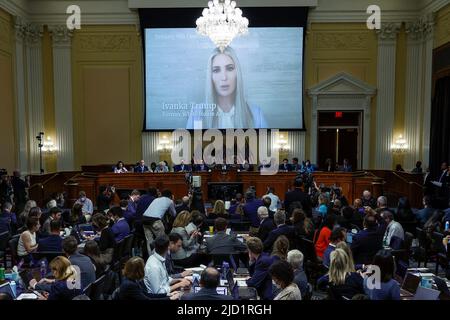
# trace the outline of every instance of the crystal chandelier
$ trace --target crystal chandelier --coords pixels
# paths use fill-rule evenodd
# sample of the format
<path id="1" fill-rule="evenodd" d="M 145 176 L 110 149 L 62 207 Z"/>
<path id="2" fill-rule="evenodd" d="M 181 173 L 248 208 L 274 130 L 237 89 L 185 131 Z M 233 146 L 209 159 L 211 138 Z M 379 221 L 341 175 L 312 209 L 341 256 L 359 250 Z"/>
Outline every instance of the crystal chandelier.
<path id="1" fill-rule="evenodd" d="M 236 2 L 228 0 L 216 0 L 208 2 L 208 8 L 203 9 L 202 16 L 197 19 L 196 23 L 199 34 L 209 37 L 220 50 L 222 53 L 235 37 L 243 35 L 248 32 L 248 26 L 249 22 L 247 18 L 242 17 L 242 10 L 236 7 Z"/>
<path id="2" fill-rule="evenodd" d="M 408 151 L 408 147 L 409 147 L 406 141 L 401 134 L 398 138 L 399 139 L 396 139 L 394 144 L 392 144 L 391 149 L 393 153 L 402 154 L 406 153 Z"/>

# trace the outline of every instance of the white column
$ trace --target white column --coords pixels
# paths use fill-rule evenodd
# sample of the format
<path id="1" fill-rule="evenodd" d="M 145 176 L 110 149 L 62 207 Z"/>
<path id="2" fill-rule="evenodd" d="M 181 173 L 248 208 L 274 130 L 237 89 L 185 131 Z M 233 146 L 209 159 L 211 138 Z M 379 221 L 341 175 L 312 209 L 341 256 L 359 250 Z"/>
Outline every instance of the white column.
<path id="1" fill-rule="evenodd" d="M 142 135 L 142 153 L 143 151 L 142 157 L 147 163 L 156 162 L 156 164 L 159 160 L 159 151 L 157 150 L 159 138 L 159 133 L 154 131 L 150 132 L 143 132 Z"/>
<path id="2" fill-rule="evenodd" d="M 52 36 L 53 46 L 54 93 L 55 115 L 56 134 L 55 143 L 58 152 L 57 163 L 57 171 L 67 171 L 74 170 L 74 156 L 73 133 L 72 98 L 71 51 L 71 40 L 72 32 L 64 25 L 52 26 L 49 28 Z"/>
<path id="3" fill-rule="evenodd" d="M 288 143 L 290 148 L 289 152 L 289 156 L 291 160 L 293 157 L 297 157 L 300 161 L 306 160 L 305 157 L 305 132 L 303 131 L 289 131 L 288 134 Z"/>
<path id="4" fill-rule="evenodd" d="M 433 17 L 431 16 L 424 27 L 424 67 L 423 110 L 421 117 L 423 121 L 422 128 L 422 152 L 421 159 L 423 163 L 423 167 L 425 168 L 429 165 L 430 143 L 431 117 L 432 87 L 432 66 L 433 46 L 434 38 Z"/>
<path id="5" fill-rule="evenodd" d="M 15 31 L 15 73 L 16 113 L 16 129 L 15 131 L 18 145 L 17 152 L 18 150 L 17 157 L 18 169 L 24 173 L 29 173 L 28 160 L 28 139 L 26 115 L 26 100 L 25 83 L 24 60 L 24 41 L 26 26 L 22 19 L 19 17 L 15 17 L 14 21 Z"/>
<path id="6" fill-rule="evenodd" d="M 35 173 L 39 173 L 40 165 L 38 141 L 36 138 L 40 132 L 44 132 L 44 109 L 43 86 L 42 53 L 42 27 L 34 24 L 28 24 L 26 30 L 26 44 L 25 48 L 27 89 L 28 114 L 28 118 L 29 153 L 29 160 L 31 172 Z M 41 164 L 44 168 L 44 163 Z"/>
<path id="7" fill-rule="evenodd" d="M 382 27 L 378 32 L 378 49 L 377 72 L 377 86 L 378 90 L 376 116 L 376 142 L 375 165 L 375 169 L 392 169 L 392 164 L 393 160 L 390 148 L 393 139 L 393 135 L 395 99 L 395 70 L 396 48 L 396 40 L 401 24 L 393 23 L 382 25 Z"/>

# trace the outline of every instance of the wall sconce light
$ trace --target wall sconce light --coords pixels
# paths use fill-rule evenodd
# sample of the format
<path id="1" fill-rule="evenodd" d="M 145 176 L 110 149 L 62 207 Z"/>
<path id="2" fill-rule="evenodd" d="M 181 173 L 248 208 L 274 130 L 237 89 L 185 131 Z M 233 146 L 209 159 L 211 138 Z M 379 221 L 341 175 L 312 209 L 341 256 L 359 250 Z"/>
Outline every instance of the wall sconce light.
<path id="1" fill-rule="evenodd" d="M 278 150 L 282 152 L 285 151 L 289 151 L 290 147 L 289 147 L 287 139 L 286 140 L 282 134 L 281 134 L 277 140 L 276 143 L 276 148 L 278 148 Z"/>
<path id="2" fill-rule="evenodd" d="M 42 151 L 46 154 L 51 155 L 49 154 L 53 154 L 56 152 L 56 148 L 52 139 L 50 138 L 52 137 L 47 136 L 47 137 L 43 143 Z"/>
<path id="3" fill-rule="evenodd" d="M 399 136 L 391 146 L 391 151 L 394 153 L 399 154 L 403 154 L 407 152 L 409 147 L 402 135 L 399 135 Z"/>
<path id="4" fill-rule="evenodd" d="M 163 136 L 163 138 L 159 140 L 159 142 L 157 148 L 158 151 L 168 152 L 172 150 L 173 147 L 171 143 L 167 137 L 168 136 Z"/>

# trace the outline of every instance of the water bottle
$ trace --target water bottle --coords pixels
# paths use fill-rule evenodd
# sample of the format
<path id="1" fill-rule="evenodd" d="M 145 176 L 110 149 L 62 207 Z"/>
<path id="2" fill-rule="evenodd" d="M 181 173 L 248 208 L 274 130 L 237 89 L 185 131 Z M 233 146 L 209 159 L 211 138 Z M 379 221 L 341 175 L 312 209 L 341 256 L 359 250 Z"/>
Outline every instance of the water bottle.
<path id="1" fill-rule="evenodd" d="M 4 281 L 5 279 L 5 269 L 3 265 L 0 265 L 0 281 Z"/>
<path id="2" fill-rule="evenodd" d="M 17 291 L 16 282 L 14 281 L 10 281 L 10 286 L 12 291 L 14 295 L 14 297 L 17 297 Z"/>
<path id="3" fill-rule="evenodd" d="M 445 226 L 445 231 L 448 231 L 450 226 L 450 222 L 448 221 L 446 221 Z"/>
<path id="4" fill-rule="evenodd" d="M 199 280 L 200 276 L 201 275 L 195 274 L 193 274 L 193 282 L 192 287 L 194 288 L 200 286 Z"/>
<path id="5" fill-rule="evenodd" d="M 221 277 L 224 281 L 225 280 L 227 279 L 227 275 L 229 267 L 229 263 L 225 261 L 224 261 L 222 265 L 222 272 Z"/>
<path id="6" fill-rule="evenodd" d="M 47 268 L 45 260 L 42 260 L 40 266 L 40 270 L 41 278 L 45 278 L 45 277 L 47 273 Z"/>

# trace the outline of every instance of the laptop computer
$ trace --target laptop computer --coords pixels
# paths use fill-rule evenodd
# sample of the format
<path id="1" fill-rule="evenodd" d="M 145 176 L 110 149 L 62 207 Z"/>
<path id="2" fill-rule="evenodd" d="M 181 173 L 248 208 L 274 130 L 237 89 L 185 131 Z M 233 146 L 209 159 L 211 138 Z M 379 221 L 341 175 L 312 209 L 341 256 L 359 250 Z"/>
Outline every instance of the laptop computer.
<path id="1" fill-rule="evenodd" d="M 400 292 L 401 297 L 410 297 L 414 296 L 420 283 L 421 279 L 421 277 L 413 274 L 411 273 L 407 273 L 404 278 Z"/>
<path id="2" fill-rule="evenodd" d="M 419 286 L 414 296 L 413 300 L 438 300 L 440 293 L 440 291 L 429 288 L 424 288 L 426 287 Z"/>
<path id="3" fill-rule="evenodd" d="M 216 292 L 221 295 L 227 295 L 228 291 L 228 287 L 220 286 L 219 285 L 216 289 Z M 194 293 L 198 293 L 201 289 L 201 287 L 200 286 L 196 286 L 192 288 L 194 289 Z"/>
<path id="4" fill-rule="evenodd" d="M 6 282 L 6 283 L 0 285 L 0 293 L 6 293 L 12 297 L 14 299 L 16 299 L 16 296 L 11 286 L 10 282 Z"/>

